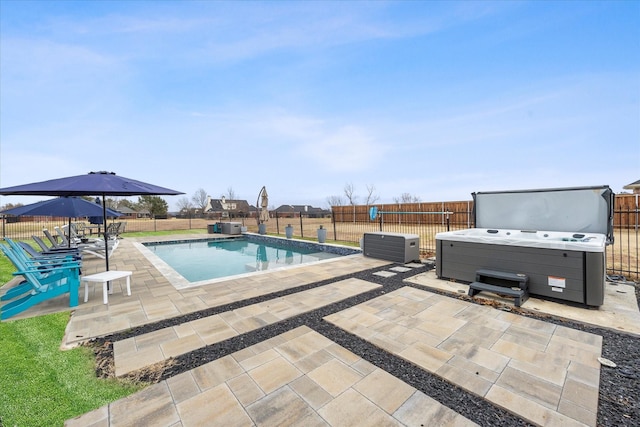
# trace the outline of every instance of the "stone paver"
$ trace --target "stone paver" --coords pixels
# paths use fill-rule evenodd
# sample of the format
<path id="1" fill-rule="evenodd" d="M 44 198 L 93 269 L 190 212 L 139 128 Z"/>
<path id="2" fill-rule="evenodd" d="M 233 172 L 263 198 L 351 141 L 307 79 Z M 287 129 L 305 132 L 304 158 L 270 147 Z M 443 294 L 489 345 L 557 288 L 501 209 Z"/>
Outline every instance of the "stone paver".
<path id="1" fill-rule="evenodd" d="M 392 277 L 397 275 L 398 274 L 390 271 L 379 271 L 372 274 L 378 276 L 385 278 L 387 278 Z"/>
<path id="2" fill-rule="evenodd" d="M 372 343 L 409 361 L 536 424 L 577 425 L 581 423 L 595 427 L 598 402 L 599 366 L 597 359 L 601 355 L 602 340 L 600 336 L 496 310 L 487 311 L 485 307 L 451 299 L 447 297 L 407 287 L 326 317 L 326 320 L 348 331 L 361 336 Z M 389 322 L 399 325 L 409 324 L 431 336 L 432 340 L 422 340 L 420 335 L 397 334 Z M 353 320 L 366 315 L 371 333 L 363 337 Z M 403 314 L 395 316 L 391 322 L 384 317 L 390 309 Z"/>
<path id="3" fill-rule="evenodd" d="M 283 320 L 345 299 L 381 287 L 375 284 L 358 279 L 351 278 L 290 295 L 240 308 L 232 311 L 210 316 L 120 341 L 114 342 L 114 356 L 116 377 L 130 372 L 194 350 Z"/>
<path id="4" fill-rule="evenodd" d="M 240 425 L 278 426 L 282 425 L 333 426 L 361 425 L 364 419 L 368 425 L 443 425 L 444 420 L 449 425 L 470 426 L 475 424 L 398 379 L 374 366 L 307 327 L 303 326 L 164 381 L 140 391 L 130 396 L 68 421 L 64 424 L 69 427 L 92 425 L 180 425 L 184 426 L 217 425 L 231 426 Z M 306 354 L 294 353 L 290 349 L 304 349 Z"/>
<path id="5" fill-rule="evenodd" d="M 412 270 L 411 268 L 407 267 L 400 266 L 397 266 L 389 268 L 390 271 L 401 273 L 407 272 Z"/>
<path id="6" fill-rule="evenodd" d="M 410 262 L 410 263 L 403 264 L 406 266 L 404 267 L 409 267 L 414 269 L 417 268 L 421 268 L 425 266 L 423 263 L 414 262 Z"/>

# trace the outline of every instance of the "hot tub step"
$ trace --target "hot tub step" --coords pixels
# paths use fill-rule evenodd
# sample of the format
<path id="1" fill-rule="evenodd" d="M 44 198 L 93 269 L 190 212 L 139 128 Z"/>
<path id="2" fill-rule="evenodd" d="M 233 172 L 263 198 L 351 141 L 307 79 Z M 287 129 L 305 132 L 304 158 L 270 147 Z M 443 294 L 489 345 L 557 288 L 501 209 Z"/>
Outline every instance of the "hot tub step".
<path id="1" fill-rule="evenodd" d="M 473 297 L 481 291 L 486 291 L 509 296 L 515 298 L 514 304 L 517 308 L 528 299 L 528 276 L 523 274 L 484 269 L 478 269 L 476 273 L 475 281 L 470 284 L 469 292 L 469 296 Z"/>
<path id="2" fill-rule="evenodd" d="M 516 286 L 522 289 L 526 289 L 528 286 L 528 275 L 520 273 L 515 273 L 486 269 L 477 269 L 475 282 L 483 282 L 502 286 L 511 287 Z"/>
<path id="3" fill-rule="evenodd" d="M 477 294 L 482 291 L 486 291 L 491 292 L 498 294 L 510 296 L 515 298 L 514 303 L 515 307 L 520 307 L 522 303 L 524 303 L 528 297 L 528 293 L 526 290 L 509 288 L 507 287 L 478 282 L 471 282 L 469 290 L 469 296 L 473 297 Z"/>

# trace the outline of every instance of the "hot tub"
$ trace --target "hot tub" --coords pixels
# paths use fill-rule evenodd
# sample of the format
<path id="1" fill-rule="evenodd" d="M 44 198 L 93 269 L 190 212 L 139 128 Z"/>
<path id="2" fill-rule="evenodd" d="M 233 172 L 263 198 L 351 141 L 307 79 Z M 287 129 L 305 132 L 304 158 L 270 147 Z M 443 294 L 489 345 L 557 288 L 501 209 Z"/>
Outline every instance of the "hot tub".
<path id="1" fill-rule="evenodd" d="M 530 294 L 575 302 L 592 306 L 603 305 L 605 276 L 605 248 L 612 240 L 613 194 L 607 186 L 562 189 L 513 191 L 498 193 L 474 193 L 474 218 L 477 228 L 446 232 L 436 234 L 436 275 L 443 279 L 452 279 L 464 282 L 473 282 L 479 268 L 528 275 Z M 531 228 L 531 224 L 550 228 Z M 513 227 L 500 227 L 499 224 L 508 224 Z M 565 231 L 571 227 L 576 231 Z"/>
<path id="2" fill-rule="evenodd" d="M 481 268 L 525 274 L 529 277 L 529 294 L 558 298 L 593 306 L 603 305 L 605 265 L 605 248 L 606 234 L 497 229 L 481 229 L 477 228 L 436 234 L 436 275 L 441 278 L 470 282 L 475 280 L 476 271 Z"/>

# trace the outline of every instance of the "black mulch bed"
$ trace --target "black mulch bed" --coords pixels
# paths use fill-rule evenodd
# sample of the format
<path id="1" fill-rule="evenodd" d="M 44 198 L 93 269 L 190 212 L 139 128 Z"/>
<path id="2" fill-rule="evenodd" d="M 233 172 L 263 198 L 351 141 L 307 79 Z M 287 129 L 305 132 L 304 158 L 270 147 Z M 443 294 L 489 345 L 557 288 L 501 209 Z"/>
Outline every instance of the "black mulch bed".
<path id="1" fill-rule="evenodd" d="M 205 317 L 352 277 L 379 284 L 383 287 L 281 322 L 194 351 L 174 358 L 166 362 L 127 375 L 131 379 L 152 383 L 158 382 L 235 352 L 300 326 L 305 325 L 318 332 L 357 355 L 388 372 L 469 419 L 483 426 L 527 426 L 527 422 L 456 386 L 428 372 L 322 320 L 325 316 L 348 308 L 405 286 L 425 289 L 418 285 L 403 282 L 403 280 L 426 271 L 433 266 L 426 266 L 388 278 L 384 278 L 371 274 L 388 268 L 378 268 L 294 288 L 264 296 L 249 299 L 158 322 L 93 340 L 87 344 L 93 348 L 97 358 L 97 374 L 101 377 L 113 376 L 113 342 Z M 599 426 L 640 425 L 640 338 L 627 334 L 557 318 L 516 308 L 511 305 L 500 305 L 497 309 L 507 310 L 526 316 L 603 336 L 602 356 L 617 363 L 617 368 L 601 367 L 599 400 L 597 421 Z M 466 295 L 453 295 L 429 289 L 440 294 L 455 298 L 470 300 Z M 636 296 L 640 302 L 640 287 L 636 286 Z"/>

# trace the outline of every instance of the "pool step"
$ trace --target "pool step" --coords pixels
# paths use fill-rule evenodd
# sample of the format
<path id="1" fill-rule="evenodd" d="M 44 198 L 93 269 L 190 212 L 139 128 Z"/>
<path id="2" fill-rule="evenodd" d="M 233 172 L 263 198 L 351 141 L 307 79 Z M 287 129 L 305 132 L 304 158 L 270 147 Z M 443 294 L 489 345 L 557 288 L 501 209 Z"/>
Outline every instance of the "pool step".
<path id="1" fill-rule="evenodd" d="M 484 269 L 480 269 L 476 271 L 475 281 L 470 283 L 468 292 L 469 296 L 473 297 L 480 292 L 485 291 L 508 296 L 514 298 L 514 305 L 519 308 L 528 298 L 528 276 L 523 274 Z"/>

